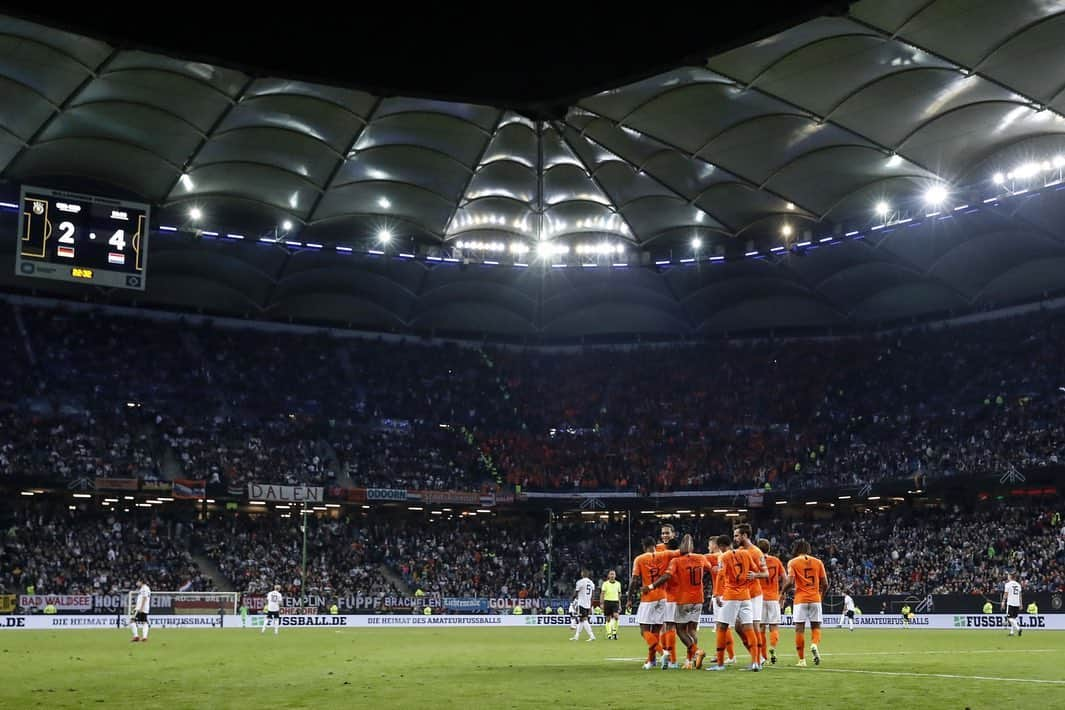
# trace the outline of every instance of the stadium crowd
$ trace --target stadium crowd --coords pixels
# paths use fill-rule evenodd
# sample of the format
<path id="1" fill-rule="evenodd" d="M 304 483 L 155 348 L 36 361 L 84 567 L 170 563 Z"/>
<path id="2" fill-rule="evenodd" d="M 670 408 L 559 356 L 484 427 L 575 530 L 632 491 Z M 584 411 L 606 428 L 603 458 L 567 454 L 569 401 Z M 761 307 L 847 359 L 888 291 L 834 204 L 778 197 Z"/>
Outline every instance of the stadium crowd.
<path id="1" fill-rule="evenodd" d="M 0 475 L 48 480 L 115 475 L 202 479 L 238 487 L 250 481 L 474 490 L 498 484 L 528 490 L 631 490 L 640 492 L 765 487 L 784 489 L 866 484 L 892 478 L 1002 474 L 1016 468 L 1061 463 L 1065 453 L 1065 425 L 1059 363 L 1065 361 L 1065 313 L 1042 313 L 939 331 L 827 341 L 771 341 L 571 352 L 527 351 L 339 338 L 326 335 L 155 321 L 0 303 L 0 319 L 12 323 L 0 338 L 0 349 L 10 357 L 0 439 Z"/>
<path id="2" fill-rule="evenodd" d="M 154 516 L 124 515 L 117 511 L 70 510 L 65 505 L 30 503 L 6 508 L 0 535 L 0 591 L 45 595 L 64 594 L 69 595 L 114 594 L 130 590 L 142 575 L 147 575 L 157 589 L 208 590 L 212 585 L 192 559 L 189 547 L 191 523 L 172 520 L 166 521 Z"/>
<path id="3" fill-rule="evenodd" d="M 642 515 L 630 526 L 624 518 L 574 515 L 559 517 L 549 523 L 546 514 L 434 515 L 350 509 L 308 518 L 306 592 L 324 597 L 375 597 L 418 593 L 433 597 L 566 597 L 584 567 L 601 579 L 612 568 L 627 587 L 632 555 L 638 554 L 641 537 L 657 535 L 662 519 Z M 77 510 L 30 500 L 6 508 L 0 516 L 0 592 L 22 592 L 30 584 L 40 593 L 104 593 L 130 588 L 138 572 L 148 573 L 156 589 L 210 590 L 211 582 L 192 560 L 193 553 L 206 555 L 238 591 L 262 594 L 277 583 L 293 598 L 303 590 L 302 566 L 304 538 L 296 514 L 273 511 L 256 514 L 218 512 L 201 522 L 188 507 L 126 513 L 96 510 L 87 502 Z M 986 501 L 967 507 L 946 503 L 923 509 L 903 504 L 883 509 L 855 509 L 822 519 L 788 517 L 773 509 L 753 517 L 758 536 L 770 539 L 774 553 L 786 560 L 796 538 L 809 539 L 827 567 L 833 594 L 872 595 L 993 594 L 1012 570 L 1028 592 L 1065 591 L 1065 530 L 1059 498 L 1034 501 Z M 728 533 L 734 518 L 686 516 L 670 519 L 680 533 L 692 533 L 702 551 L 709 535 Z"/>

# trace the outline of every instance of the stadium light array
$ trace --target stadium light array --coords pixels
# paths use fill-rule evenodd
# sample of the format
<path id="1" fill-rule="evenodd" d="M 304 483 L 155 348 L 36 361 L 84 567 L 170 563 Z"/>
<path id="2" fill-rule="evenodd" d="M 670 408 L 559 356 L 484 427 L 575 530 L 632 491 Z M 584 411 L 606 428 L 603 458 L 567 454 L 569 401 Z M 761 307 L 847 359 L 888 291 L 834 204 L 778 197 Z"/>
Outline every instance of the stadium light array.
<path id="1" fill-rule="evenodd" d="M 926 203 L 932 206 L 937 206 L 941 204 L 946 200 L 948 193 L 946 187 L 941 184 L 937 184 L 928 188 L 924 194 L 924 199 Z"/>
<path id="2" fill-rule="evenodd" d="M 376 203 L 383 209 L 388 209 L 392 206 L 390 200 L 386 197 L 381 196 Z"/>
<path id="3" fill-rule="evenodd" d="M 198 221 L 202 218 L 203 214 L 201 209 L 197 207 L 194 207 L 189 210 L 189 215 L 190 219 L 194 221 Z"/>
<path id="4" fill-rule="evenodd" d="M 542 258 L 546 258 L 556 254 L 565 254 L 569 252 L 569 246 L 564 244 L 558 244 L 551 242 L 540 242 L 537 246 L 537 254 Z"/>
<path id="5" fill-rule="evenodd" d="M 576 254 L 583 254 L 610 255 L 617 253 L 619 254 L 624 252 L 624 245 L 620 244 L 613 244 L 609 242 L 601 242 L 593 244 L 578 244 L 575 248 Z"/>
<path id="6" fill-rule="evenodd" d="M 890 206 L 887 202 L 882 200 L 876 203 L 875 208 L 876 214 L 882 218 L 887 216 L 890 211 Z"/>
<path id="7" fill-rule="evenodd" d="M 793 227 L 789 224 L 784 224 L 781 229 L 781 233 L 783 237 L 788 237 L 792 236 L 793 232 Z"/>
<path id="8" fill-rule="evenodd" d="M 382 229 L 377 232 L 376 238 L 378 242 L 382 244 L 388 244 L 392 240 L 393 236 L 390 230 L 386 229 Z"/>
<path id="9" fill-rule="evenodd" d="M 292 230 L 293 224 L 291 220 L 285 220 L 282 224 L 282 229 L 287 232 Z"/>
<path id="10" fill-rule="evenodd" d="M 702 245 L 702 240 L 698 237 L 694 237 L 691 241 L 691 245 L 692 249 L 698 250 Z"/>
<path id="11" fill-rule="evenodd" d="M 464 249 L 476 251 L 501 252 L 506 251 L 506 245 L 501 242 L 485 242 L 474 240 L 460 240 L 455 243 L 455 246 L 460 249 Z M 519 243 L 515 243 L 511 245 L 511 250 L 515 252 L 515 245 Z"/>

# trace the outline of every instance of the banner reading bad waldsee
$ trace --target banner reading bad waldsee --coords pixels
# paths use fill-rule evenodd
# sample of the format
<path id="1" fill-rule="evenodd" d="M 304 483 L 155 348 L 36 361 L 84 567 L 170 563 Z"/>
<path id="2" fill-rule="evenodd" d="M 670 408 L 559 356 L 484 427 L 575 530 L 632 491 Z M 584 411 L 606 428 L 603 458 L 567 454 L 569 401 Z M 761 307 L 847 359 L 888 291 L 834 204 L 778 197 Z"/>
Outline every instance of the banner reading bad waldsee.
<path id="1" fill-rule="evenodd" d="M 323 488 L 307 486 L 287 486 L 253 483 L 248 483 L 248 499 L 255 500 L 286 502 L 294 502 L 323 503 Z"/>

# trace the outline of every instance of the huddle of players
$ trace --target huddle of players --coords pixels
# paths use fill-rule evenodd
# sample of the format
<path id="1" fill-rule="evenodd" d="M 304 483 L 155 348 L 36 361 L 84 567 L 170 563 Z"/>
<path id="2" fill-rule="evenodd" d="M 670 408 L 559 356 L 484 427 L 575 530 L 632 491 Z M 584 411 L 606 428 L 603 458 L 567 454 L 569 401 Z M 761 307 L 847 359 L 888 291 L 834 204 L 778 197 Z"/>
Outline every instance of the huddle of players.
<path id="1" fill-rule="evenodd" d="M 712 581 L 713 613 L 716 624 L 716 664 L 707 665 L 707 671 L 721 671 L 735 660 L 731 629 L 735 630 L 752 657 L 750 671 L 760 671 L 767 660 L 775 665 L 781 615 L 780 594 L 794 586 L 794 615 L 798 666 L 805 667 L 805 624 L 811 625 L 811 651 L 815 665 L 820 664 L 821 599 L 828 585 L 824 564 L 810 554 L 809 542 L 797 540 L 786 568 L 779 558 L 769 554 L 771 544 L 764 538 L 752 543 L 749 524 L 735 526 L 731 540 L 726 534 L 708 539 L 709 553 L 695 554 L 692 537 L 685 534 L 678 544 L 673 525 L 662 525 L 660 544 L 647 537 L 643 543 L 644 552 L 634 559 L 629 599 L 638 587 L 642 594 L 636 617 L 649 650 L 644 670 L 655 669 L 657 652 L 662 652 L 661 668 L 677 668 L 676 641 L 678 636 L 688 651 L 684 669 L 702 669 L 706 652 L 698 646 L 698 624 L 706 598 L 703 575 L 710 574 Z"/>

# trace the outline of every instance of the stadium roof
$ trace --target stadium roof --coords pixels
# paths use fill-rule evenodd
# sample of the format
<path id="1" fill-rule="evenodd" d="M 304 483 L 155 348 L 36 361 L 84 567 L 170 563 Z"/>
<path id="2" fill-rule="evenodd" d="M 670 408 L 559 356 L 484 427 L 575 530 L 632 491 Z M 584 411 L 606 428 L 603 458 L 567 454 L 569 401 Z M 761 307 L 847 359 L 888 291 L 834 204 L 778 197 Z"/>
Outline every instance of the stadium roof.
<path id="1" fill-rule="evenodd" d="M 750 15 L 736 35 L 712 37 L 699 46 L 690 30 L 673 51 L 604 72 L 559 72 L 559 64 L 536 64 L 558 76 L 558 93 L 533 82 L 525 93 L 512 88 L 521 71 L 500 59 L 502 76 L 477 73 L 451 92 L 412 73 L 359 77 L 300 63 L 291 73 L 262 74 L 287 60 L 283 39 L 267 37 L 277 59 L 219 54 L 225 48 L 194 46 L 185 54 L 156 38 L 165 55 L 86 25 L 92 37 L 0 16 L 0 174 L 6 182 L 72 187 L 144 199 L 156 205 L 156 221 L 184 232 L 218 232 L 221 240 L 155 239 L 147 301 L 214 310 L 396 330 L 481 332 L 541 338 L 604 334 L 692 335 L 726 330 L 859 325 L 1026 300 L 1065 288 L 1065 203 L 1056 193 L 1065 158 L 1065 1 L 865 0 L 855 3 L 809 3 L 771 23 Z M 365 252 L 384 231 L 393 236 L 390 253 L 359 256 L 331 250 L 337 244 Z M 569 252 L 536 259 L 546 243 Z M 423 98 L 386 95 L 400 86 Z M 225 233 L 249 237 L 236 244 Z"/>

